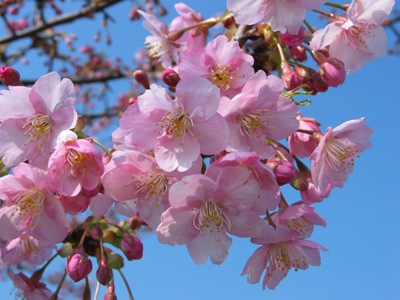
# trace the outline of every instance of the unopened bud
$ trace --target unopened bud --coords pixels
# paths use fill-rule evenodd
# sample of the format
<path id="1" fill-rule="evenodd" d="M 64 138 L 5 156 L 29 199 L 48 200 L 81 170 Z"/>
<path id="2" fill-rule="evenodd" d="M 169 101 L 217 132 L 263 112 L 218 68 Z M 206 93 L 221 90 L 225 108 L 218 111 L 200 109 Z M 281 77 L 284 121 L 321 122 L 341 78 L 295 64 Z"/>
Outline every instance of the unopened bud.
<path id="1" fill-rule="evenodd" d="M 120 246 L 121 251 L 124 253 L 128 260 L 137 260 L 142 258 L 143 254 L 143 245 L 139 238 L 128 233 L 128 232 L 124 231 L 123 233 L 122 240 Z"/>
<path id="2" fill-rule="evenodd" d="M 14 69 L 10 67 L 2 66 L 0 66 L 0 80 L 4 85 L 9 86 L 21 86 L 23 85 L 21 81 L 20 80 L 20 76 L 19 72 Z"/>
<path id="3" fill-rule="evenodd" d="M 167 84 L 168 86 L 175 87 L 178 83 L 180 80 L 179 74 L 174 71 L 175 70 L 168 69 L 166 70 L 164 70 L 162 74 L 162 78 L 163 82 Z"/>
<path id="4" fill-rule="evenodd" d="M 281 185 L 293 182 L 296 178 L 296 170 L 294 166 L 290 161 L 284 160 L 277 158 L 272 158 L 267 161 L 267 165 L 269 165 L 273 170 L 277 181 L 279 185 Z"/>
<path id="5" fill-rule="evenodd" d="M 136 70 L 133 72 L 133 76 L 139 84 L 141 84 L 145 89 L 149 89 L 150 87 L 149 80 L 147 74 L 142 70 Z"/>
<path id="6" fill-rule="evenodd" d="M 329 58 L 328 60 L 321 65 L 321 68 L 319 72 L 321 76 L 325 83 L 329 85 L 329 86 L 336 87 L 343 83 L 345 79 L 346 75 L 345 67 L 343 62 L 335 58 Z"/>
<path id="7" fill-rule="evenodd" d="M 88 256 L 80 251 L 78 251 L 68 256 L 66 267 L 66 271 L 70 277 L 70 278 L 76 282 L 80 281 L 81 280 L 88 276 L 88 275 L 92 270 L 92 263 Z"/>
<path id="8" fill-rule="evenodd" d="M 106 293 L 103 299 L 106 300 L 117 300 L 117 298 L 115 294 L 115 287 L 113 283 L 111 283 L 107 288 Z"/>
<path id="9" fill-rule="evenodd" d="M 96 278 L 100 284 L 105 285 L 107 285 L 110 281 L 112 278 L 112 271 L 108 264 L 107 259 L 105 255 L 102 255 L 100 259 L 99 265 L 97 270 L 96 273 Z"/>

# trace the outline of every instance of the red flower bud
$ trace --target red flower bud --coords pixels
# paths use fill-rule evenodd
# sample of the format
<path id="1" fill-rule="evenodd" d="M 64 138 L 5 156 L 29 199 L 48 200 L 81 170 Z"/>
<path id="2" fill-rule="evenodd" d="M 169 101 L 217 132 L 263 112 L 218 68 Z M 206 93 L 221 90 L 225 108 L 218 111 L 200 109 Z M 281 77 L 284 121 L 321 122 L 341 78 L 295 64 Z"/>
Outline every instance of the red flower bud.
<path id="1" fill-rule="evenodd" d="M 7 86 L 21 86 L 23 85 L 21 81 L 20 80 L 20 74 L 15 69 L 8 67 L 4 66 L 0 66 L 0 82 L 1 80 L 3 84 Z"/>

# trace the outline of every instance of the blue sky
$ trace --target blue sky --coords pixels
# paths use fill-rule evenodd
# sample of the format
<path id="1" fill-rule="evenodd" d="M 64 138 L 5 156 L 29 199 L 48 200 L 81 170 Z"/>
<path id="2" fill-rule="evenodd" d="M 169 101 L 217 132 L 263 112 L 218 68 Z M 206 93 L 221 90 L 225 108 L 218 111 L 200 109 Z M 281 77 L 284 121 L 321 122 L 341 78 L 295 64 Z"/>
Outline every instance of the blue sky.
<path id="1" fill-rule="evenodd" d="M 365 64 L 364 69 L 349 75 L 344 85 L 312 98 L 313 102 L 310 106 L 301 109 L 303 115 L 316 118 L 324 129 L 329 126 L 335 127 L 348 120 L 365 116 L 367 124 L 375 130 L 371 139 L 373 146 L 367 150 L 356 160 L 354 172 L 350 176 L 343 189 L 334 189 L 329 198 L 316 205 L 316 211 L 326 219 L 328 227 L 315 229 L 312 239 L 330 250 L 321 254 L 323 264 L 319 267 L 310 267 L 307 271 L 290 272 L 275 290 L 262 291 L 261 284 L 250 285 L 240 273 L 248 258 L 257 247 L 245 239 L 234 238 L 227 260 L 220 267 L 209 263 L 199 266 L 193 262 L 184 246 L 173 247 L 160 244 L 153 234 L 144 233 L 140 236 L 144 244 L 144 256 L 142 260 L 126 264 L 124 271 L 136 299 L 142 300 L 155 299 L 195 300 L 199 299 L 306 299 L 357 299 L 372 300 L 377 299 L 390 300 L 400 299 L 399 234 L 397 221 L 400 211 L 399 181 L 400 117 L 400 81 L 399 76 L 400 56 L 388 56 Z M 143 44 L 144 39 L 148 34 L 139 23 L 125 23 L 124 35 L 118 33 L 117 26 L 111 27 L 113 42 L 111 50 L 124 57 L 131 58 L 135 49 Z M 205 19 L 212 13 L 225 10 L 225 1 L 200 1 L 191 0 L 184 2 L 204 14 Z M 122 23 L 126 13 L 126 6 L 121 5 L 111 15 L 120 16 Z M 127 299 L 122 283 L 118 280 L 117 293 L 119 299 Z M 170 15 L 166 22 L 176 15 L 170 5 L 176 1 L 165 1 Z M 291 203 L 300 200 L 297 193 L 288 193 L 286 197 Z M 389 45 L 393 44 L 393 36 L 389 35 Z M 11 285 L 5 284 L 5 291 L 11 290 Z M 8 299 L 14 299 L 11 294 Z"/>

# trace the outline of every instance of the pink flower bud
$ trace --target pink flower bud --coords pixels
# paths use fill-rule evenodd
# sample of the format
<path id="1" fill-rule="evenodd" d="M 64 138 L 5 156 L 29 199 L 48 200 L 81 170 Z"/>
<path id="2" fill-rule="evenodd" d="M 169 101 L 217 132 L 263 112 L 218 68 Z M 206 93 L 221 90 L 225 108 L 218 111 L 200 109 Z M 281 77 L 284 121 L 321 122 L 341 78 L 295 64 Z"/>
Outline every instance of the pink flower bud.
<path id="1" fill-rule="evenodd" d="M 284 84 L 284 87 L 288 90 L 292 90 L 298 87 L 301 83 L 300 77 L 293 71 L 287 61 L 283 61 L 281 64 L 282 76 L 282 80 Z"/>
<path id="2" fill-rule="evenodd" d="M 105 285 L 107 285 L 110 281 L 112 278 L 112 271 L 108 264 L 107 259 L 105 255 L 102 255 L 100 261 L 99 266 L 96 272 L 96 278 L 100 284 Z"/>
<path id="3" fill-rule="evenodd" d="M 287 30 L 284 34 L 280 33 L 279 38 L 282 43 L 289 46 L 297 46 L 301 44 L 304 41 L 305 37 L 305 28 L 302 26 L 301 26 L 297 34 L 294 35 L 289 33 Z"/>
<path id="4" fill-rule="evenodd" d="M 326 62 L 324 62 L 321 66 L 320 73 L 322 78 L 328 86 L 336 87 L 344 82 L 346 75 L 345 67 L 343 62 L 335 58 L 328 58 Z"/>
<path id="5" fill-rule="evenodd" d="M 77 282 L 88 276 L 92 269 L 92 263 L 90 259 L 88 259 L 87 255 L 79 251 L 68 256 L 66 267 L 66 270 L 71 279 Z"/>
<path id="6" fill-rule="evenodd" d="M 281 185 L 293 182 L 296 178 L 296 170 L 294 166 L 291 162 L 277 158 L 272 158 L 267 161 L 267 165 L 269 165 L 273 170 L 277 181 L 279 185 Z"/>
<path id="7" fill-rule="evenodd" d="M 121 251 L 124 253 L 128 260 L 137 260 L 142 258 L 143 254 L 143 245 L 139 238 L 135 236 L 130 235 L 128 232 L 124 231 L 123 234 L 122 240 L 120 246 Z"/>
<path id="8" fill-rule="evenodd" d="M 0 80 L 4 85 L 9 86 L 21 86 L 23 85 L 20 80 L 20 74 L 14 69 L 10 67 L 2 66 L 0 66 Z"/>
<path id="9" fill-rule="evenodd" d="M 180 80 L 179 74 L 174 71 L 175 70 L 168 69 L 166 70 L 164 70 L 162 74 L 162 80 L 168 85 L 172 87 L 175 87 L 178 83 Z"/>
<path id="10" fill-rule="evenodd" d="M 133 72 L 133 76 L 139 84 L 141 84 L 145 89 L 149 89 L 150 87 L 148 76 L 143 70 L 136 70 Z"/>

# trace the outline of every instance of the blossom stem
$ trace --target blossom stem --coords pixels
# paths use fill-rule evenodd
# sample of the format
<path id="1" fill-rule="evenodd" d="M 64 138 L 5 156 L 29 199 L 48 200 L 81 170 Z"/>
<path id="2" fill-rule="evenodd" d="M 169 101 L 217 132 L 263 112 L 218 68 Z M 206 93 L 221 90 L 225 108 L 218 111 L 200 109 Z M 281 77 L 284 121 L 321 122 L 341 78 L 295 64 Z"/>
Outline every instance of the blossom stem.
<path id="1" fill-rule="evenodd" d="M 95 293 L 94 298 L 92 299 L 97 300 L 98 299 L 100 288 L 100 284 L 101 283 L 97 282 Z"/>
<path id="2" fill-rule="evenodd" d="M 301 129 L 298 129 L 295 131 L 307 134 L 312 136 L 315 132 L 313 131 Z"/>
<path id="3" fill-rule="evenodd" d="M 313 11 L 322 15 L 326 16 L 330 18 L 335 18 L 336 16 L 335 14 L 327 12 L 317 9 L 313 9 Z"/>
<path id="4" fill-rule="evenodd" d="M 315 31 L 314 29 L 309 22 L 305 19 L 304 18 L 303 22 L 311 33 L 314 33 Z"/>
<path id="5" fill-rule="evenodd" d="M 349 6 L 348 4 L 340 4 L 329 2 L 327 2 L 323 5 L 325 5 L 336 8 L 343 10 L 345 10 L 346 11 Z"/>
<path id="6" fill-rule="evenodd" d="M 105 145 L 103 145 L 98 141 L 94 139 L 92 139 L 94 143 L 100 147 L 111 159 L 112 157 L 112 155 L 110 151 L 103 146 Z"/>
<path id="7" fill-rule="evenodd" d="M 129 296 L 129 298 L 130 300 L 134 300 L 134 298 L 128 282 L 127 281 L 125 277 L 120 269 L 117 269 L 117 270 L 121 276 L 127 289 Z"/>
<path id="8" fill-rule="evenodd" d="M 61 279 L 60 283 L 58 285 L 56 290 L 53 295 L 52 295 L 50 299 L 53 300 L 57 300 L 58 298 L 58 294 L 66 277 L 67 273 L 66 271 L 65 271 L 62 278 Z"/>

